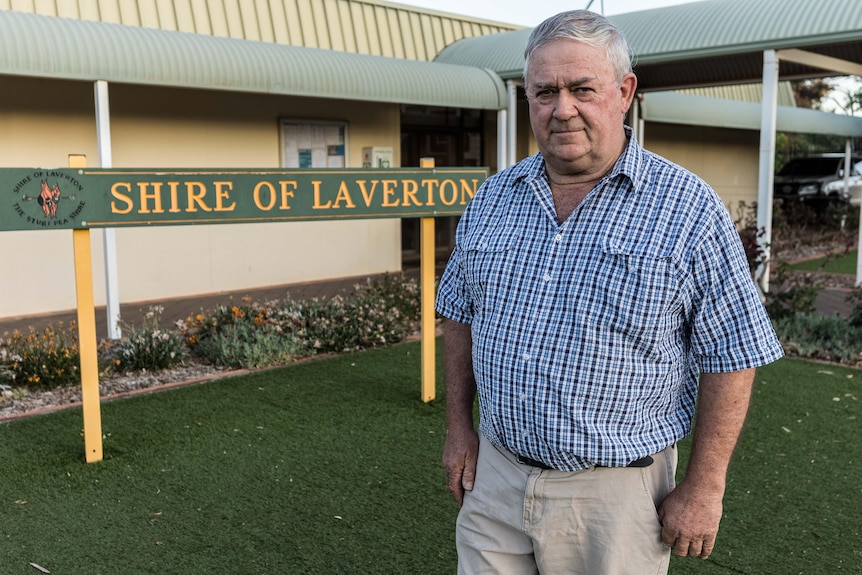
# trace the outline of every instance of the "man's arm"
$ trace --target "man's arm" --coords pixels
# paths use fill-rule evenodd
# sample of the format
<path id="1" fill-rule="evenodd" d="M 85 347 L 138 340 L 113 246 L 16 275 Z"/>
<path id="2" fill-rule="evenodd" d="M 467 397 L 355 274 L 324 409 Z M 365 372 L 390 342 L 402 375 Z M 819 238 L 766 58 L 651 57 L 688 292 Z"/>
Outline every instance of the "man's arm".
<path id="1" fill-rule="evenodd" d="M 659 517 L 662 524 L 662 541 L 673 548 L 675 555 L 708 557 L 713 550 L 722 514 L 722 505 L 728 465 L 744 424 L 750 400 L 755 369 L 728 373 L 704 373 L 701 377 L 697 413 L 690 458 L 685 477 L 666 498 L 659 508 Z"/>
<path id="2" fill-rule="evenodd" d="M 446 476 L 447 487 L 459 505 L 463 504 L 464 490 L 472 491 L 478 455 L 478 436 L 474 428 L 473 411 L 476 389 L 472 363 L 472 341 L 470 325 L 447 320 L 444 324 L 444 340 L 446 395 L 446 420 L 447 432 L 443 454 L 443 464 Z"/>

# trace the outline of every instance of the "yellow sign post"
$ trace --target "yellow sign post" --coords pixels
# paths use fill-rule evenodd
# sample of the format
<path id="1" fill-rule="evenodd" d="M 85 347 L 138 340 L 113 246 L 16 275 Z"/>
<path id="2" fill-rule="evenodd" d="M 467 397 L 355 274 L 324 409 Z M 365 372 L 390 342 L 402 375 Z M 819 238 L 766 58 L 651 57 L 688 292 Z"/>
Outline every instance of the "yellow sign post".
<path id="1" fill-rule="evenodd" d="M 420 276 L 421 298 L 421 342 L 422 400 L 427 403 L 435 399 L 436 393 L 436 369 L 435 356 L 436 318 L 434 309 L 436 256 L 435 233 L 435 219 L 431 217 L 423 217 L 420 224 Z M 433 158 L 421 158 L 420 163 L 420 168 L 434 168 L 435 163 Z"/>
<path id="2" fill-rule="evenodd" d="M 84 424 L 85 456 L 87 463 L 102 461 L 103 455 L 98 370 L 98 348 L 96 331 L 90 229 L 73 229 L 74 262 L 76 285 L 77 314 L 82 391 L 82 404 Z M 72 155 L 69 159 L 69 168 L 86 168 L 86 156 Z"/>

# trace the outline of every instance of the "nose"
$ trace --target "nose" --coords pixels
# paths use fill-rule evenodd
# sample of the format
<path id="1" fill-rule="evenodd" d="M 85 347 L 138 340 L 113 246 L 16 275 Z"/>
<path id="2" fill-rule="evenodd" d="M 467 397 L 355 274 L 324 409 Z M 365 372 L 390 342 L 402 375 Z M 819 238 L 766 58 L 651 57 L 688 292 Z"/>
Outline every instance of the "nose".
<path id="1" fill-rule="evenodd" d="M 577 100 L 575 96 L 570 90 L 563 88 L 558 91 L 554 109 L 554 117 L 561 120 L 567 120 L 578 115 L 579 112 Z"/>

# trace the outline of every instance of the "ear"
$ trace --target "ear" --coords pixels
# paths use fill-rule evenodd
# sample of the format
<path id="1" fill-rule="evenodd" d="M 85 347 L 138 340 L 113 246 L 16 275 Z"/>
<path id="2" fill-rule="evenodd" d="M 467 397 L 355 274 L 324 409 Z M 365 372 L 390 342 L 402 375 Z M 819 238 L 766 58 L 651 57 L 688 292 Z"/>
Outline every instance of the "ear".
<path id="1" fill-rule="evenodd" d="M 623 115 L 627 113 L 632 103 L 637 87 L 637 79 L 635 73 L 627 73 L 622 79 L 620 86 L 621 107 Z"/>

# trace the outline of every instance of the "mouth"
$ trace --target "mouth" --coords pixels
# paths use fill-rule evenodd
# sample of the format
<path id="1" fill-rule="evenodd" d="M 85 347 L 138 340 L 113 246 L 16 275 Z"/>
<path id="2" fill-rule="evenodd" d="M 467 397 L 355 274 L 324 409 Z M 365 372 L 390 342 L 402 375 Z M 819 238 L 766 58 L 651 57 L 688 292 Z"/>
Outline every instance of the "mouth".
<path id="1" fill-rule="evenodd" d="M 565 135 L 572 134 L 576 134 L 584 131 L 583 127 L 556 126 L 558 127 L 551 127 L 551 134 Z"/>

